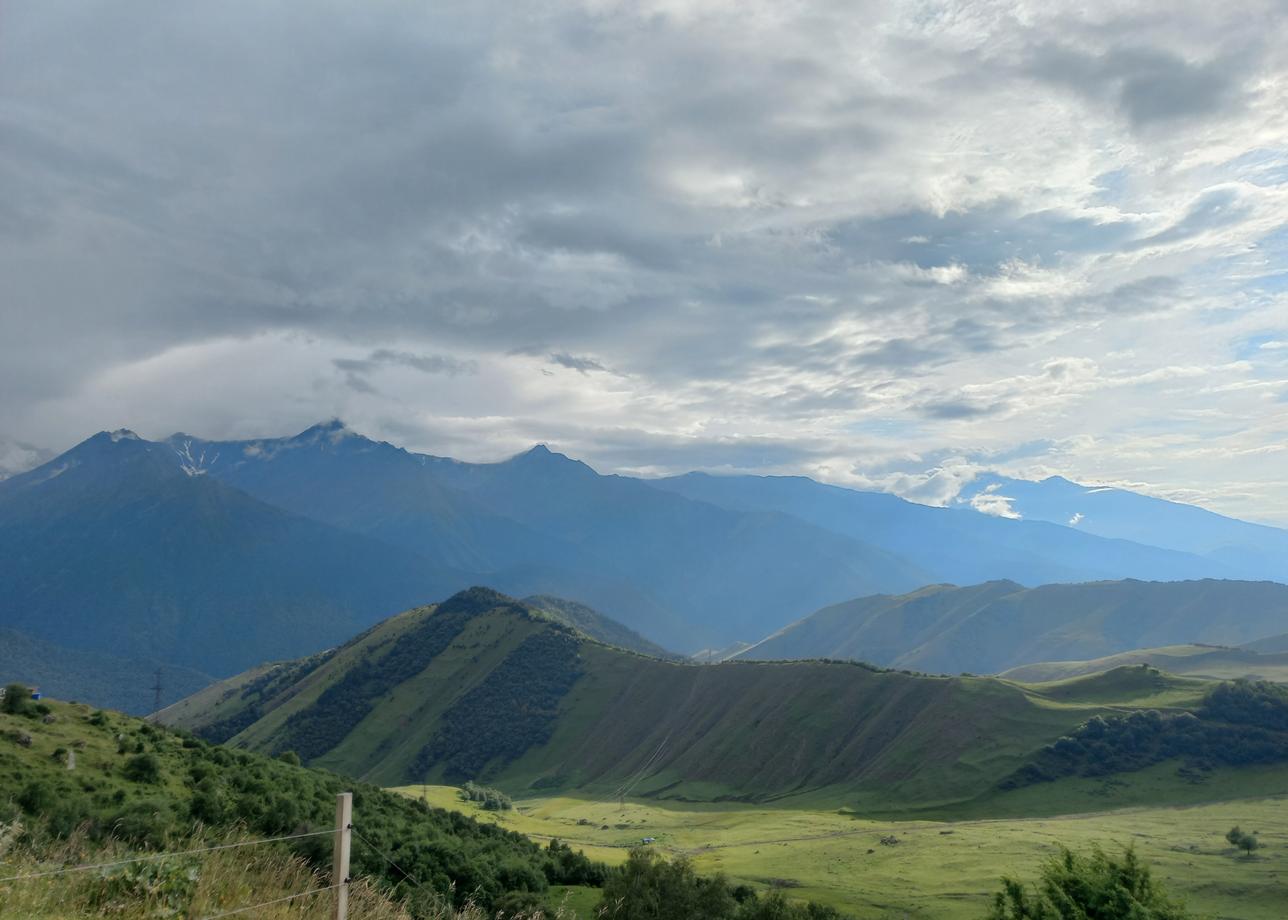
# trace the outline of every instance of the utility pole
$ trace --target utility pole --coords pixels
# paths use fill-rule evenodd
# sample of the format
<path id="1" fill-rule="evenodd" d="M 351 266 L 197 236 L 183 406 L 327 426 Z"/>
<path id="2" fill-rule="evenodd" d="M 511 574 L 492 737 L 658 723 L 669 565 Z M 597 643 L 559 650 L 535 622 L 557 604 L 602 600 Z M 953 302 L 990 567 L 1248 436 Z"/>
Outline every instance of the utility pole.
<path id="1" fill-rule="evenodd" d="M 334 908 L 331 920 L 347 920 L 348 892 L 352 823 L 352 792 L 337 793 L 336 810 L 336 829 L 333 847 L 333 864 L 331 878 L 334 889 Z"/>
<path id="2" fill-rule="evenodd" d="M 162 678 L 162 669 L 158 668 L 155 672 L 155 679 L 154 684 L 151 689 L 154 691 L 154 698 L 153 721 L 157 721 L 157 715 L 162 707 L 161 706 L 163 689 Z"/>

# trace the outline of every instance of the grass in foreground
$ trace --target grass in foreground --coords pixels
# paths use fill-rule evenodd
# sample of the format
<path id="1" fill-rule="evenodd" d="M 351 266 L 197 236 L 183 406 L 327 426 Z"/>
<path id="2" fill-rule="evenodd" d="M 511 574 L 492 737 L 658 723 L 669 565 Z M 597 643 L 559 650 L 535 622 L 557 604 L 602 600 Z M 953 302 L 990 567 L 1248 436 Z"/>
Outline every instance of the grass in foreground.
<path id="1" fill-rule="evenodd" d="M 278 847 L 237 849 L 120 866 L 94 871 L 0 883 L 0 916 L 39 920 L 85 920 L 107 916 L 124 920 L 155 920 L 184 917 L 200 918 L 264 904 L 245 915 L 264 920 L 322 920 L 331 916 L 332 900 L 328 878 L 310 867 L 304 860 Z M 0 877 L 44 872 L 70 865 L 99 864 L 141 855 L 118 844 L 96 845 L 79 835 L 55 844 L 23 845 L 13 842 L 22 836 L 18 827 L 11 827 L 0 844 Z M 393 900 L 361 878 L 350 884 L 350 920 L 413 920 L 404 903 Z M 420 904 L 418 914 L 430 920 L 484 920 L 492 915 L 471 906 L 456 911 L 446 902 L 428 911 Z M 206 838 L 171 841 L 176 851 L 210 845 Z M 265 904 L 303 892 L 318 892 L 285 902 Z"/>

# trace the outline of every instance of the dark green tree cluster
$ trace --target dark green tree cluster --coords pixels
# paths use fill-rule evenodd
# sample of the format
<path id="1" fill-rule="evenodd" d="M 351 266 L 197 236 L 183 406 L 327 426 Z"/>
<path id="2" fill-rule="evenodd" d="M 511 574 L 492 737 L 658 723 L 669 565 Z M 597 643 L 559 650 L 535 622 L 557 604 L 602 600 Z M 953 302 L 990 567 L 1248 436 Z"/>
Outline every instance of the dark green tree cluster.
<path id="1" fill-rule="evenodd" d="M 440 765 L 445 779 L 455 782 L 482 775 L 486 767 L 511 762 L 532 747 L 547 742 L 553 731 L 560 702 L 581 675 L 579 642 L 574 632 L 552 625 L 523 640 L 480 684 L 465 694 L 443 714 L 438 730 L 418 755 L 413 768 L 419 777 Z"/>
<path id="2" fill-rule="evenodd" d="M 1251 856 L 1254 851 L 1260 848 L 1260 842 L 1255 832 L 1251 833 L 1244 832 L 1237 824 L 1226 835 L 1226 840 L 1233 846 L 1244 851 L 1246 856 Z"/>
<path id="3" fill-rule="evenodd" d="M 498 789 L 482 786 L 468 781 L 461 787 L 460 794 L 463 800 L 478 803 L 484 810 L 495 811 L 505 811 L 513 809 L 513 803 L 510 797 Z"/>
<path id="4" fill-rule="evenodd" d="M 1126 850 L 1121 859 L 1111 857 L 1097 847 L 1088 855 L 1079 855 L 1065 849 L 1042 867 L 1038 881 L 1032 885 L 1004 877 L 1001 891 L 997 893 L 986 920 L 1186 920 L 1189 916 L 1183 908 L 1168 898 L 1152 877 L 1149 868 L 1137 858 L 1133 850 Z"/>
<path id="5" fill-rule="evenodd" d="M 790 902 L 776 892 L 761 897 L 745 886 L 733 887 L 721 876 L 706 877 L 698 875 L 686 859 L 666 860 L 652 850 L 640 848 L 631 852 L 626 863 L 611 872 L 603 887 L 602 917 L 608 920 L 735 920 L 841 920 L 842 915 L 832 908 L 812 903 L 799 904 Z"/>
<path id="6" fill-rule="evenodd" d="M 13 715 L 32 716 L 37 713 L 37 705 L 31 699 L 31 690 L 25 684 L 11 683 L 4 688 L 5 692 L 3 698 L 0 702 L 0 711 Z"/>
<path id="7" fill-rule="evenodd" d="M 1239 725 L 1247 725 L 1274 731 L 1288 732 L 1288 688 L 1268 681 L 1239 680 L 1220 684 L 1206 695 L 1200 714 L 1204 719 Z"/>
<path id="8" fill-rule="evenodd" d="M 1093 717 L 1068 736 L 1060 738 L 1002 783 L 1002 788 L 1013 788 L 1073 775 L 1098 776 L 1135 771 L 1172 758 L 1183 757 L 1200 764 L 1248 765 L 1288 761 L 1288 693 L 1278 686 L 1262 682 L 1239 681 L 1219 684 L 1209 691 L 1197 713 L 1162 713 L 1156 710 L 1139 710 L 1125 716 Z"/>
<path id="9" fill-rule="evenodd" d="M 223 703 L 237 696 L 244 706 L 231 716 L 204 726 L 197 731 L 198 736 L 214 743 L 223 743 L 248 727 L 264 715 L 260 701 L 271 697 L 281 689 L 301 680 L 336 654 L 333 649 L 306 658 L 277 665 L 240 688 L 227 690 L 218 702 Z"/>
<path id="10" fill-rule="evenodd" d="M 341 679 L 321 693 L 314 703 L 294 713 L 286 722 L 281 748 L 295 750 L 306 763 L 333 749 L 363 720 L 389 691 L 424 670 L 460 633 L 473 614 L 467 610 L 455 609 L 443 604 L 411 630 L 379 648 L 367 650 L 363 658 L 351 667 Z"/>

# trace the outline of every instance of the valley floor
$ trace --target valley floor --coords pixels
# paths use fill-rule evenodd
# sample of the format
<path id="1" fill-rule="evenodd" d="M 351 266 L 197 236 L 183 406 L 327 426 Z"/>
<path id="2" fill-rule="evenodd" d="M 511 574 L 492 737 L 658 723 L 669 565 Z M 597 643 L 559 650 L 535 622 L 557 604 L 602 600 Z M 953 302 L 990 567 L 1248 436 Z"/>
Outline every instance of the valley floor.
<path id="1" fill-rule="evenodd" d="M 953 920 L 981 917 L 1002 873 L 1031 879 L 1039 863 L 1062 845 L 1081 850 L 1097 843 L 1109 849 L 1132 844 L 1170 891 L 1182 898 L 1198 916 L 1234 920 L 1281 920 L 1288 911 L 1288 796 L 1278 795 L 1180 807 L 1136 807 L 1065 816 L 945 821 L 919 820 L 896 821 L 859 818 L 843 812 L 736 805 L 600 801 L 563 797 L 517 800 L 514 812 L 486 812 L 460 799 L 454 786 L 411 786 L 397 790 L 539 838 L 557 837 L 604 861 L 619 862 L 647 836 L 666 854 L 689 856 L 701 873 L 723 872 L 736 882 L 785 887 L 790 896 L 832 904 L 860 918 L 929 918 Z M 1223 837 L 1233 825 L 1258 832 L 1263 847 L 1252 857 L 1239 856 Z M 569 902 L 585 910 L 587 904 L 574 893 Z"/>

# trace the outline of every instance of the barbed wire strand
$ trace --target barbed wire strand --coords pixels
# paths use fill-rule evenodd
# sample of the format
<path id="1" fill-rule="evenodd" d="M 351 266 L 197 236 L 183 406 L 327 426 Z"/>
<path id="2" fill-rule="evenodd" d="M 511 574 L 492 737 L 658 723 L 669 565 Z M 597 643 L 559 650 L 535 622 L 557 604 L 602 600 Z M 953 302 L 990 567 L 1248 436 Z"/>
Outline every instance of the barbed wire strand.
<path id="1" fill-rule="evenodd" d="M 422 883 L 396 863 L 387 855 L 374 844 L 354 828 L 350 826 L 352 833 L 389 864 L 399 871 L 404 877 L 412 882 L 418 889 L 422 887 Z"/>

